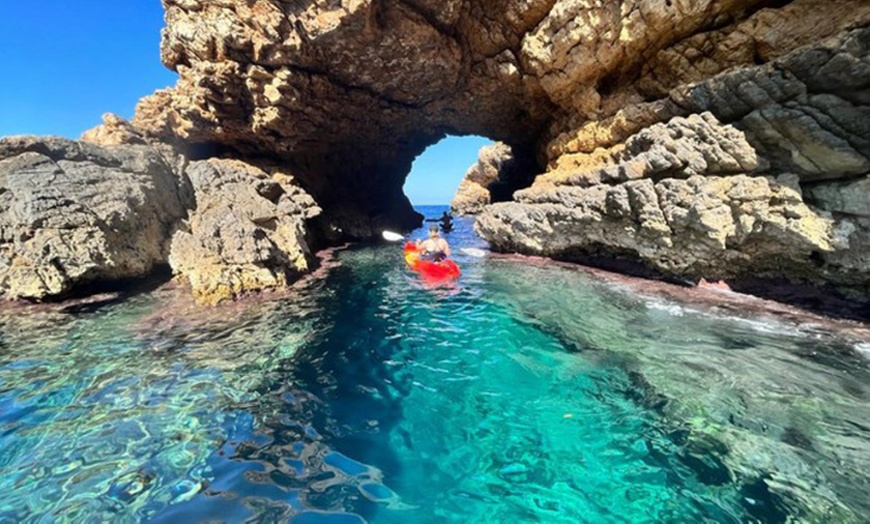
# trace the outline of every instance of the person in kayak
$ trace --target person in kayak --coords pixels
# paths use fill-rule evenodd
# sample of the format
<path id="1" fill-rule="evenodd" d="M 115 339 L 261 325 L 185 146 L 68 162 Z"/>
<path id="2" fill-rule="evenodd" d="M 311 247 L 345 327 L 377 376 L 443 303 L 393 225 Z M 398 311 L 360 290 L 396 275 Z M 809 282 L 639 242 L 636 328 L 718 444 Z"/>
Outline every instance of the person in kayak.
<path id="1" fill-rule="evenodd" d="M 440 219 L 440 223 L 441 227 L 445 232 L 449 231 L 453 229 L 453 221 L 452 217 L 449 213 L 445 211 L 442 215 Z"/>
<path id="2" fill-rule="evenodd" d="M 451 250 L 446 240 L 440 237 L 438 226 L 433 224 L 429 228 L 429 238 L 422 240 L 416 242 L 417 247 L 423 251 L 421 259 L 437 262 L 441 262 L 451 255 Z"/>

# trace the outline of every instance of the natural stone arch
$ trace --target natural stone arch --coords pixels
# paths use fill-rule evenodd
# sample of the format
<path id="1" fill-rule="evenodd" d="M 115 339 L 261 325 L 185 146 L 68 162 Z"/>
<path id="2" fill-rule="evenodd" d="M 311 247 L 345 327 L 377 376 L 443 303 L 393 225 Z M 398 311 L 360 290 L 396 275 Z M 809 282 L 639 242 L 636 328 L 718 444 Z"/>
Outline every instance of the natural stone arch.
<path id="1" fill-rule="evenodd" d="M 395 191 L 415 156 L 447 134 L 479 134 L 534 153 L 542 168 L 576 146 L 563 144 L 584 122 L 605 120 L 622 109 L 637 107 L 622 117 L 621 138 L 606 128 L 588 138 L 591 147 L 625 139 L 632 131 L 688 112 L 683 108 L 668 106 L 645 108 L 643 103 L 666 99 L 669 90 L 688 82 L 706 79 L 731 67 L 766 62 L 870 17 L 865 2 L 840 0 L 823 17 L 809 0 L 790 2 L 780 9 L 764 9 L 783 4 L 766 0 L 698 0 L 679 2 L 652 0 L 595 1 L 585 0 L 443 0 L 243 1 L 165 0 L 167 26 L 163 35 L 162 60 L 181 75 L 177 86 L 142 100 L 133 123 L 148 135 L 166 140 L 220 144 L 247 158 L 268 157 L 291 163 L 325 206 L 358 199 L 361 216 L 382 213 L 385 221 L 406 222 L 407 206 Z"/>
<path id="2" fill-rule="evenodd" d="M 414 158 L 446 135 L 479 134 L 535 152 L 555 110 L 533 77 L 523 75 L 519 57 L 522 38 L 548 14 L 552 1 L 522 2 L 505 9 L 503 2 L 423 2 L 375 1 L 335 3 L 258 1 L 219 4 L 168 0 L 162 57 L 167 66 L 179 71 L 179 85 L 141 101 L 133 124 L 147 134 L 162 140 L 219 144 L 248 159 L 273 158 L 294 166 L 303 182 L 326 208 L 341 207 L 340 227 L 353 236 L 368 236 L 372 228 L 360 227 L 370 215 L 382 216 L 376 224 L 408 226 L 412 217 L 399 191 Z"/>
<path id="3" fill-rule="evenodd" d="M 309 266 L 309 246 L 371 236 L 386 227 L 410 228 L 418 221 L 401 189 L 414 157 L 447 134 L 477 134 L 507 143 L 543 173 L 513 201 L 486 206 L 477 228 L 496 248 L 582 261 L 588 255 L 625 255 L 665 273 L 720 278 L 757 274 L 836 283 L 865 291 L 870 281 L 870 215 L 865 194 L 853 195 L 870 173 L 870 115 L 866 112 L 870 80 L 870 4 L 863 0 L 831 0 L 822 11 L 814 0 L 301 0 L 164 0 L 167 24 L 161 45 L 164 64 L 180 73 L 177 85 L 141 100 L 131 126 L 113 119 L 86 137 L 94 141 L 151 144 L 176 167 L 179 192 L 194 190 L 189 219 L 179 226 L 192 260 L 172 248 L 173 268 L 185 275 L 208 252 L 213 273 L 190 277 L 191 282 L 210 282 L 208 289 L 244 290 L 281 283 Z M 206 220 L 201 214 L 245 193 L 249 208 L 231 207 L 234 221 Z M 227 228 L 247 232 L 236 247 L 213 241 Z M 20 157 L 22 148 L 11 144 L 7 152 Z M 225 177 L 244 189 L 227 190 Z M 20 159 L 14 158 L 2 166 L 14 170 Z"/>
<path id="4" fill-rule="evenodd" d="M 861 225 L 834 223 L 803 208 L 740 211 L 720 227 L 712 244 L 681 231 L 678 219 L 693 200 L 687 196 L 672 213 L 657 182 L 667 178 L 799 175 L 782 189 L 776 184 L 755 197 L 785 200 L 803 206 L 800 194 L 777 198 L 780 191 L 829 178 L 852 177 L 870 172 L 870 147 L 863 139 L 860 90 L 868 88 L 859 63 L 867 58 L 866 39 L 856 27 L 870 24 L 870 5 L 859 0 L 837 0 L 822 14 L 812 0 L 697 0 L 674 2 L 659 0 L 451 0 L 235 1 L 163 0 L 168 14 L 162 49 L 163 61 L 181 75 L 176 87 L 142 100 L 133 123 L 147 135 L 163 140 L 220 144 L 250 162 L 285 162 L 323 208 L 333 227 L 352 237 L 365 237 L 384 227 L 411 227 L 417 220 L 400 188 L 414 158 L 446 134 L 478 134 L 509 144 L 520 157 L 535 158 L 537 172 L 547 171 L 520 199 L 519 207 L 495 207 L 483 219 L 479 230 L 499 248 L 580 260 L 587 253 L 629 253 L 655 269 L 689 276 L 734 277 L 748 272 L 793 273 L 804 278 L 828 280 L 837 272 L 805 262 L 811 253 L 836 252 L 848 244 L 863 245 L 870 236 Z M 621 206 L 596 207 L 620 198 L 597 195 L 605 185 L 626 184 L 637 177 L 654 184 Z M 510 233 L 511 224 L 529 216 L 550 217 L 524 227 L 539 236 L 523 239 Z M 605 235 L 604 244 L 596 240 L 601 220 L 632 235 Z M 757 230 L 789 230 L 774 242 L 760 239 Z M 837 266 L 865 267 L 853 257 L 835 255 Z M 732 123 L 746 134 L 746 144 L 720 125 Z M 774 256 L 789 260 L 769 268 L 756 261 Z M 835 82 L 811 71 L 826 66 Z M 711 197 L 728 205 L 734 195 Z M 673 120 L 710 112 L 700 120 Z M 689 193 L 719 191 L 695 186 Z M 756 245 L 773 246 L 771 252 L 758 252 Z M 730 261 L 724 266 L 703 259 L 710 258 Z M 692 253 L 695 245 L 705 245 L 703 253 Z M 558 228 L 559 238 L 545 238 Z M 745 187 L 733 180 L 726 187 Z"/>

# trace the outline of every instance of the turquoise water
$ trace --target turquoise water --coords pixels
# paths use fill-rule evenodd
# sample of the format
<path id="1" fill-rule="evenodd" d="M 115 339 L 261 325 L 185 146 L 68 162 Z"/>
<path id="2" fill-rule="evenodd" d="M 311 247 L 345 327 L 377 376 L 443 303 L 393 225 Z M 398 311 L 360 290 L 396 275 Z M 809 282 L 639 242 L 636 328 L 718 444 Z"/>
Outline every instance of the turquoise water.
<path id="1" fill-rule="evenodd" d="M 299 284 L 288 296 L 199 310 L 165 289 L 116 302 L 64 310 L 57 308 L 0 311 L 0 521 L 49 522 L 198 522 L 203 521 L 324 523 L 555 522 L 867 522 L 870 457 L 870 368 L 851 342 L 818 326 L 800 326 L 751 314 L 720 313 L 637 293 L 570 268 L 491 257 L 457 256 L 465 275 L 456 285 L 427 288 L 403 267 L 397 245 L 345 249 L 325 275 Z M 456 246 L 481 246 L 464 219 L 447 238 Z"/>

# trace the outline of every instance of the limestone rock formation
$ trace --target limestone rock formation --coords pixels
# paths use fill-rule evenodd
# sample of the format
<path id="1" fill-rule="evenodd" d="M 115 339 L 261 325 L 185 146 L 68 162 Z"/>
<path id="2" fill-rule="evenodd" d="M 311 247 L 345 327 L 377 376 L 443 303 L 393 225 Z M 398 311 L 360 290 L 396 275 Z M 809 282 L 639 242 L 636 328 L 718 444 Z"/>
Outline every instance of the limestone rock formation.
<path id="1" fill-rule="evenodd" d="M 480 150 L 477 162 L 469 168 L 459 186 L 451 204 L 451 212 L 461 215 L 476 214 L 482 211 L 485 206 L 491 203 L 490 185 L 498 181 L 502 167 L 512 159 L 512 153 L 509 145 L 500 142 L 489 146 L 485 146 Z"/>
<path id="2" fill-rule="evenodd" d="M 720 125 L 708 112 L 651 126 L 617 146 L 588 155 L 578 154 L 564 161 L 572 167 L 540 176 L 532 187 L 517 193 L 517 202 L 493 205 L 477 222 L 478 230 L 495 244 L 518 251 L 570 259 L 603 254 L 630 254 L 664 273 L 689 276 L 704 275 L 718 279 L 748 274 L 812 274 L 816 268 L 810 257 L 813 253 L 830 252 L 848 245 L 847 227 L 812 211 L 803 201 L 795 177 L 769 178 L 747 175 L 761 167 L 754 150 L 734 127 Z"/>
<path id="3" fill-rule="evenodd" d="M 186 203 L 181 200 L 178 179 L 161 156 L 147 146 L 104 147 L 56 138 L 14 137 L 0 140 L 0 297 L 38 300 L 62 296 L 87 283 L 147 276 L 166 260 L 168 244 L 175 223 L 185 215 Z"/>
<path id="4" fill-rule="evenodd" d="M 519 50 L 524 36 L 546 17 L 552 0 L 515 3 L 421 0 L 290 3 L 271 0 L 255 2 L 165 1 L 167 26 L 162 43 L 162 61 L 181 75 L 178 84 L 141 101 L 132 123 L 150 137 L 222 148 L 241 158 L 268 156 L 286 162 L 341 230 L 349 237 L 369 237 L 383 228 L 412 228 L 421 222 L 400 189 L 415 157 L 447 134 L 485 134 L 530 151 L 550 118 L 551 105 L 533 78 L 523 76 Z"/>
<path id="5" fill-rule="evenodd" d="M 132 124 L 148 139 L 213 148 L 256 165 L 262 157 L 285 164 L 324 210 L 324 220 L 348 237 L 366 237 L 385 227 L 409 227 L 420 222 L 399 189 L 414 157 L 445 134 L 483 134 L 510 145 L 516 154 L 538 160 L 528 173 L 543 172 L 533 189 L 519 195 L 517 205 L 496 204 L 482 217 L 480 230 L 497 247 L 560 255 L 592 251 L 633 257 L 663 269 L 697 277 L 748 271 L 757 264 L 697 260 L 717 254 L 704 241 L 696 245 L 693 226 L 660 234 L 674 245 L 649 256 L 648 238 L 600 244 L 598 228 L 581 206 L 609 193 L 612 203 L 644 186 L 645 191 L 705 194 L 734 211 L 733 224 L 756 220 L 751 233 L 726 226 L 707 235 L 737 259 L 760 256 L 754 245 L 779 226 L 792 233 L 768 244 L 781 250 L 763 252 L 792 261 L 779 268 L 784 276 L 848 282 L 848 271 L 868 272 L 854 255 L 867 235 L 861 221 L 805 206 L 803 186 L 868 174 L 867 57 L 870 5 L 862 0 L 831 0 L 823 10 L 812 0 L 775 3 L 764 0 L 617 1 L 549 0 L 494 2 L 487 0 L 395 0 L 318 3 L 164 0 L 167 13 L 162 49 L 163 62 L 181 75 L 178 84 L 141 101 Z M 787 211 L 777 202 L 747 211 L 727 199 L 751 185 L 754 199 L 785 197 Z M 464 182 L 461 193 L 475 208 L 487 200 L 483 185 Z M 699 177 L 770 177 L 763 180 L 695 180 Z M 551 233 L 557 229 L 575 242 L 567 247 Z M 641 226 L 623 217 L 617 221 L 637 230 Z M 551 231 L 543 217 L 560 217 Z"/>
<path id="6" fill-rule="evenodd" d="M 188 162 L 222 158 L 209 168 L 240 188 L 278 169 L 293 173 L 293 187 L 305 192 L 322 211 L 312 232 L 277 235 L 240 208 L 221 228 L 239 228 L 240 239 L 265 234 L 268 239 L 240 240 L 237 247 L 251 252 L 244 258 L 227 254 L 236 247 L 205 242 L 215 224 L 209 192 L 223 193 L 222 183 L 197 173 L 203 215 L 192 217 L 186 247 L 177 252 L 177 269 L 190 278 L 194 257 L 212 266 L 193 280 L 195 289 L 242 291 L 217 268 L 257 268 L 261 277 L 236 279 L 256 289 L 281 284 L 280 274 L 295 274 L 305 248 L 294 240 L 309 236 L 325 242 L 372 237 L 384 229 L 408 229 L 421 223 L 401 189 L 414 157 L 447 134 L 482 134 L 511 146 L 514 158 L 533 159 L 525 174 L 500 187 L 517 198 L 511 205 L 492 189 L 478 228 L 499 250 L 515 249 L 579 260 L 588 253 L 626 257 L 692 278 L 762 271 L 769 275 L 868 289 L 870 230 L 859 202 L 843 191 L 866 192 L 860 183 L 870 172 L 870 4 L 866 0 L 792 1 L 746 0 L 438 0 L 346 0 L 330 2 L 163 0 L 167 18 L 160 50 L 163 62 L 180 75 L 176 85 L 142 99 L 130 124 L 112 116 L 82 138 L 100 144 L 149 144 L 184 182 Z M 487 201 L 483 189 L 464 183 L 463 190 L 474 203 Z M 269 208 L 277 223 L 297 223 L 299 215 Z M 252 197 L 246 205 L 258 209 L 265 205 Z M 247 165 L 228 167 L 229 158 Z M 183 186 L 176 199 L 187 200 Z"/>
<path id="7" fill-rule="evenodd" d="M 870 219 L 870 175 L 861 178 L 839 182 L 834 182 L 815 184 L 808 186 L 809 200 L 818 207 L 842 215 L 850 216 L 861 219 Z"/>
<path id="8" fill-rule="evenodd" d="M 146 144 L 145 140 L 135 127 L 124 119 L 112 113 L 105 113 L 102 118 L 104 122 L 100 125 L 83 133 L 80 139 L 84 142 L 107 146 L 116 145 L 125 145 Z"/>
<path id="9" fill-rule="evenodd" d="M 866 198 L 861 183 L 849 181 L 870 171 L 870 121 L 866 106 L 870 83 L 870 28 L 847 31 L 813 46 L 798 49 L 767 64 L 732 69 L 701 82 L 672 89 L 664 100 L 624 108 L 611 118 L 586 123 L 557 137 L 549 146 L 549 170 L 529 189 L 518 194 L 517 203 L 492 206 L 478 222 L 478 230 L 497 247 L 578 260 L 604 253 L 639 260 L 661 272 L 695 278 L 735 278 L 747 275 L 788 278 L 818 283 L 835 283 L 864 295 L 870 287 L 867 222 L 858 212 Z M 849 186 L 856 190 L 847 205 L 840 188 Z M 745 178 L 767 176 L 770 182 Z M 504 227 L 512 228 L 517 234 L 507 235 Z"/>
<path id="10" fill-rule="evenodd" d="M 457 214 L 466 215 L 479 213 L 490 203 L 509 200 L 516 189 L 529 186 L 537 168 L 531 159 L 516 156 L 509 145 L 500 142 L 480 149 L 478 161 L 468 171 L 463 179 L 451 204 L 452 211 Z"/>
<path id="11" fill-rule="evenodd" d="M 211 304 L 249 292 L 285 286 L 294 275 L 308 271 L 312 256 L 306 242 L 306 221 L 318 215 L 320 210 L 310 196 L 294 184 L 293 176 L 278 171 L 268 174 L 260 169 L 236 160 L 211 159 L 192 163 L 187 170 L 196 198 L 196 205 L 190 216 L 188 227 L 180 230 L 174 236 L 169 260 L 175 273 L 188 280 L 198 301 Z"/>

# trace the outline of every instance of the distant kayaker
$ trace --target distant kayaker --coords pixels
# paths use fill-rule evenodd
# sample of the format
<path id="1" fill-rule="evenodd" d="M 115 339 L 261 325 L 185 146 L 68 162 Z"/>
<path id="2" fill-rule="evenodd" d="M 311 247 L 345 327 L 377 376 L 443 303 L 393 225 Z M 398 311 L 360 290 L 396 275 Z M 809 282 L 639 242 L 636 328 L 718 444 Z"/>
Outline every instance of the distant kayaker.
<path id="1" fill-rule="evenodd" d="M 449 213 L 445 211 L 441 216 L 440 221 L 441 229 L 447 232 L 451 231 L 453 228 L 453 221 L 452 217 Z"/>
<path id="2" fill-rule="evenodd" d="M 422 258 L 433 261 L 439 262 L 445 259 L 451 255 L 451 251 L 447 241 L 443 238 L 440 235 L 438 226 L 433 224 L 429 228 L 429 237 L 424 240 L 418 240 L 416 244 L 418 248 L 423 250 Z"/>

